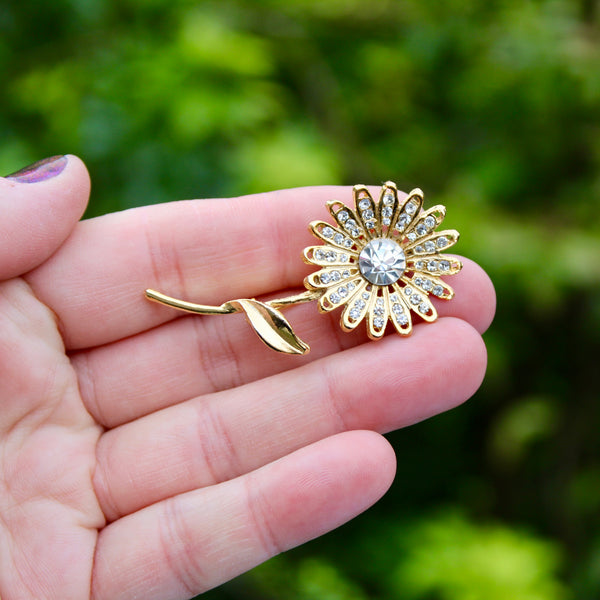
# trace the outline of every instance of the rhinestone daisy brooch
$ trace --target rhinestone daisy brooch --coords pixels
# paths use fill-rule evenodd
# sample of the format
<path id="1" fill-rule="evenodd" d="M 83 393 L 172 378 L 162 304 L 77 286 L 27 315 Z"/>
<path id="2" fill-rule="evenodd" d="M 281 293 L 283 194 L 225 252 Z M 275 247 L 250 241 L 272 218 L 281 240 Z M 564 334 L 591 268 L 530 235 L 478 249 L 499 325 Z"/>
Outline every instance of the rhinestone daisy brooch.
<path id="1" fill-rule="evenodd" d="M 290 354 L 305 354 L 310 347 L 297 337 L 279 309 L 296 304 L 316 300 L 320 312 L 329 312 L 341 307 L 340 325 L 344 331 L 351 331 L 365 320 L 369 338 L 380 339 L 390 322 L 397 333 L 404 336 L 411 334 L 414 316 L 427 322 L 435 321 L 438 315 L 430 297 L 449 300 L 454 296 L 453 290 L 441 277 L 457 273 L 463 265 L 455 258 L 441 253 L 458 242 L 459 234 L 456 230 L 437 230 L 445 215 L 445 207 L 440 204 L 423 211 L 423 193 L 418 187 L 401 200 L 394 182 L 386 182 L 382 187 L 379 200 L 375 201 L 366 186 L 358 185 L 353 187 L 354 205 L 353 209 L 336 200 L 328 202 L 327 206 L 335 224 L 315 220 L 308 227 L 320 243 L 305 249 L 303 255 L 305 262 L 319 268 L 303 280 L 307 291 L 296 295 L 264 302 L 253 299 L 231 300 L 219 306 L 201 305 L 176 299 L 150 289 L 145 291 L 147 299 L 187 312 L 204 315 L 243 312 L 261 339 L 274 350 Z"/>

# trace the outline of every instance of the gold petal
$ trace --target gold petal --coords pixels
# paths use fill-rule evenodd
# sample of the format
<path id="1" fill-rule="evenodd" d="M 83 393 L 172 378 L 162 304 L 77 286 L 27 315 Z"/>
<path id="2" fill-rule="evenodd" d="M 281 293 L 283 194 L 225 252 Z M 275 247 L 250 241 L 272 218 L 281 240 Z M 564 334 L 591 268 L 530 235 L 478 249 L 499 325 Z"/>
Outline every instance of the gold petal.
<path id="1" fill-rule="evenodd" d="M 412 311 L 426 321 L 431 322 L 435 321 L 438 316 L 437 311 L 430 301 L 426 293 L 413 285 L 413 281 L 403 276 L 402 281 L 407 285 L 402 290 L 403 298 Z"/>
<path id="2" fill-rule="evenodd" d="M 368 283 L 361 278 L 354 293 L 353 294 L 346 304 L 340 318 L 340 324 L 343 330 L 347 332 L 356 328 L 362 321 L 367 313 L 370 301 L 371 295 L 370 291 L 367 291 Z M 359 311 L 359 316 L 355 318 L 349 314 L 355 309 Z M 367 294 L 368 298 L 364 298 L 363 294 Z"/>
<path id="3" fill-rule="evenodd" d="M 388 303 L 386 302 L 385 291 L 388 288 L 381 288 L 375 285 L 367 314 L 367 333 L 371 339 L 379 339 L 384 335 L 389 315 Z"/>
<path id="4" fill-rule="evenodd" d="M 229 302 L 231 305 L 244 311 L 248 321 L 264 343 L 271 348 L 282 353 L 293 354 L 305 354 L 310 350 L 309 346 L 295 335 L 289 323 L 279 311 L 265 304 L 253 299 L 240 299 Z"/>
<path id="5" fill-rule="evenodd" d="M 338 227 L 322 221 L 314 221 L 310 223 L 309 228 L 312 234 L 326 243 L 350 252 L 356 249 L 355 242 L 345 231 Z M 333 231 L 333 235 L 324 235 L 322 232 L 328 228 Z"/>
<path id="6" fill-rule="evenodd" d="M 419 257 L 413 256 L 407 258 L 407 262 L 406 271 L 416 271 L 437 276 L 443 276 L 456 274 L 461 270 L 462 264 L 459 260 L 453 257 L 441 254 Z"/>
<path id="7" fill-rule="evenodd" d="M 393 286 L 393 293 L 387 295 L 390 308 L 390 318 L 397 332 L 401 335 L 406 336 L 411 334 L 412 330 L 412 321 L 410 308 L 403 295 L 402 289 L 396 282 Z M 405 316 L 406 322 L 401 318 Z M 396 304 L 400 308 L 394 308 Z"/>
<path id="8" fill-rule="evenodd" d="M 348 268 L 344 269 L 340 268 L 324 268 L 309 275 L 304 279 L 305 286 L 311 289 L 317 289 L 328 288 L 334 286 L 339 285 L 356 277 L 359 273 L 357 268 Z"/>
<path id="9" fill-rule="evenodd" d="M 390 237 L 392 232 L 394 223 L 399 213 L 399 205 L 397 193 L 397 188 L 395 182 L 387 181 L 382 187 L 380 198 L 377 207 L 378 210 L 377 215 L 380 225 L 381 235 L 385 237 Z"/>
<path id="10" fill-rule="evenodd" d="M 361 237 L 365 238 L 365 233 L 359 220 L 354 211 L 339 201 L 327 201 L 327 207 L 330 213 L 339 225 L 342 230 L 351 238 L 356 241 Z"/>
<path id="11" fill-rule="evenodd" d="M 424 275 L 419 272 L 417 272 L 410 281 L 415 287 L 424 292 L 440 299 L 449 300 L 453 298 L 454 294 L 454 290 L 446 283 L 438 277 Z"/>
<path id="12" fill-rule="evenodd" d="M 362 227 L 366 233 L 367 239 L 374 239 L 380 235 L 380 223 L 378 220 L 377 208 L 371 194 L 363 184 L 353 186 L 353 192 L 355 207 L 355 212 Z"/>
<path id="13" fill-rule="evenodd" d="M 443 230 L 445 231 L 435 232 L 420 239 L 419 238 L 405 246 L 407 256 L 414 255 L 431 255 L 445 250 L 456 244 L 460 236 L 459 232 L 455 230 Z"/>
<path id="14" fill-rule="evenodd" d="M 353 296 L 356 285 L 355 281 L 348 280 L 336 283 L 332 283 L 325 293 L 321 297 L 318 302 L 318 307 L 320 312 L 329 312 L 337 308 L 345 305 Z"/>
<path id="15" fill-rule="evenodd" d="M 334 266 L 345 267 L 354 266 L 359 257 L 355 253 L 345 250 L 341 250 L 336 247 L 328 246 L 311 246 L 304 249 L 303 254 L 304 261 L 309 264 L 325 267 Z"/>
<path id="16" fill-rule="evenodd" d="M 398 206 L 397 213 L 393 223 L 390 237 L 397 240 L 403 240 L 413 227 L 420 217 L 420 213 L 423 203 L 423 193 L 419 188 L 415 188 L 410 193 L 402 204 Z"/>

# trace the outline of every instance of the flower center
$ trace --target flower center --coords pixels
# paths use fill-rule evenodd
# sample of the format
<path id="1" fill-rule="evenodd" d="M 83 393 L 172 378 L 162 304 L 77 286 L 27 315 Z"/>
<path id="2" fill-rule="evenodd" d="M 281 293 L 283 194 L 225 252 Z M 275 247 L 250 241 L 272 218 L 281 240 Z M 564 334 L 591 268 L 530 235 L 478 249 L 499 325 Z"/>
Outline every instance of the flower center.
<path id="1" fill-rule="evenodd" d="M 359 255 L 359 268 L 362 275 L 372 284 L 382 286 L 389 285 L 396 282 L 404 273 L 406 265 L 406 261 L 404 252 L 398 244 L 392 240 L 383 238 L 373 240 L 366 245 Z"/>

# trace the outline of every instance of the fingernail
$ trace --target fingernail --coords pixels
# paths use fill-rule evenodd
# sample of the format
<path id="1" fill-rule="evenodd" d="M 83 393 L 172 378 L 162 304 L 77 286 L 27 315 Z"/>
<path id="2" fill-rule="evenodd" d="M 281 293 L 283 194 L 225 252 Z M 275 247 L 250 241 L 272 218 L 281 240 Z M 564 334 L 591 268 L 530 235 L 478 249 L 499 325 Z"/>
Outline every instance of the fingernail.
<path id="1" fill-rule="evenodd" d="M 18 182 L 27 183 L 34 183 L 47 180 L 57 176 L 64 170 L 68 162 L 67 156 L 63 155 L 57 155 L 41 160 L 11 174 L 5 177 Z"/>

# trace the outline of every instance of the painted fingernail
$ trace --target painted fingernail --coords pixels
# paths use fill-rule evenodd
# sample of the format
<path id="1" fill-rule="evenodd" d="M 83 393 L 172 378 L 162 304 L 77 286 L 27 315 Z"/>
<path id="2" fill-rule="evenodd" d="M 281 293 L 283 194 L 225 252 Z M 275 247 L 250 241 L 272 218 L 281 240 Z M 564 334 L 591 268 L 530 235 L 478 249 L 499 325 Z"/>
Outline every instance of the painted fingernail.
<path id="1" fill-rule="evenodd" d="M 67 156 L 63 155 L 57 155 L 41 160 L 11 174 L 5 177 L 21 183 L 34 183 L 47 180 L 57 176 L 64 170 L 68 162 Z"/>

